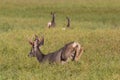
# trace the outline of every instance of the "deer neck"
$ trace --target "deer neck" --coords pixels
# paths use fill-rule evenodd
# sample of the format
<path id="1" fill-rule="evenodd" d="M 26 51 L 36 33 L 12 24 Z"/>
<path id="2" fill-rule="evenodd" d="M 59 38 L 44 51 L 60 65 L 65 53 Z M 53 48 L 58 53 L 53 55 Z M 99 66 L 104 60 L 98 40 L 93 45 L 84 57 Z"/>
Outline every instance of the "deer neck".
<path id="1" fill-rule="evenodd" d="M 41 62 L 44 56 L 44 55 L 39 48 L 37 50 L 36 57 L 39 62 Z"/>
<path id="2" fill-rule="evenodd" d="M 50 22 L 55 23 L 55 15 L 54 17 L 53 15 L 52 20 L 52 21 Z"/>
<path id="3" fill-rule="evenodd" d="M 70 27 L 70 20 L 68 18 L 68 22 L 67 27 Z"/>

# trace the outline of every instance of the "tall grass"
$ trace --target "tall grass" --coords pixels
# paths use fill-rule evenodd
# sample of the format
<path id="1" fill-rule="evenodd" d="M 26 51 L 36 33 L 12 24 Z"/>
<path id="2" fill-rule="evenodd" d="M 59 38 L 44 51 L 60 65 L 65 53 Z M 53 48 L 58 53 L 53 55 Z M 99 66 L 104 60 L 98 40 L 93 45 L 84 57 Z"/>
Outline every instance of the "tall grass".
<path id="1" fill-rule="evenodd" d="M 119 10 L 120 5 L 119 0 L 75 0 L 77 1 L 71 0 L 59 0 L 61 1 L 53 0 L 51 3 L 51 0 L 11 0 L 13 1 L 5 0 L 0 0 L 0 80 L 56 80 L 119 80 L 120 78 L 120 51 L 120 9 Z M 27 56 L 30 51 L 31 46 L 28 44 L 28 40 L 33 38 L 35 33 L 39 36 L 44 36 L 45 40 L 45 45 L 40 49 L 45 53 L 43 54 L 47 54 L 50 52 L 56 51 L 67 43 L 71 41 L 76 41 L 80 43 L 84 48 L 84 52 L 81 58 L 78 62 L 70 62 L 64 65 L 56 64 L 47 64 L 49 63 L 43 64 L 39 63 L 35 58 L 30 58 Z M 48 29 L 47 26 L 47 22 L 51 20 L 50 12 L 55 10 L 56 14 L 56 28 Z M 62 30 L 62 28 L 66 26 L 66 16 L 70 16 L 71 20 L 71 29 Z"/>

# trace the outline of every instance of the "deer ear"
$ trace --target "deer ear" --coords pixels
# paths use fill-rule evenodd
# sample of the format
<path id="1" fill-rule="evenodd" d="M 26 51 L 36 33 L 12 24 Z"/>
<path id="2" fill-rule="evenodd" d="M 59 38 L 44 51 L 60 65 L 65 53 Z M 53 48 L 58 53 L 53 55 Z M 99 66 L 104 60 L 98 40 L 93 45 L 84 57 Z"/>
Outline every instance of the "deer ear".
<path id="1" fill-rule="evenodd" d="M 31 41 L 29 41 L 29 44 L 33 46 L 35 44 Z"/>
<path id="2" fill-rule="evenodd" d="M 55 12 L 51 12 L 51 15 L 55 15 L 56 13 Z"/>

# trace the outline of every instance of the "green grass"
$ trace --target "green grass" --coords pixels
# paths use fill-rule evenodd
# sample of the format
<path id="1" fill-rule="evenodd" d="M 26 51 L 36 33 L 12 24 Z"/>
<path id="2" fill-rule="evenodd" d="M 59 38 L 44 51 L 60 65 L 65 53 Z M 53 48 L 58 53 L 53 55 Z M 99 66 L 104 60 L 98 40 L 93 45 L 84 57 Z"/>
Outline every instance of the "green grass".
<path id="1" fill-rule="evenodd" d="M 13 1 L 7 0 L 0 0 L 0 80 L 120 80 L 120 15 L 120 1 L 118 0 L 63 0 L 59 0 L 61 1 L 53 0 L 51 3 L 51 0 L 11 0 Z M 55 51 L 63 46 L 67 43 L 71 41 L 77 41 L 83 46 L 85 51 L 78 62 L 70 62 L 64 65 L 56 64 L 41 64 L 34 58 L 30 58 L 27 56 L 30 51 L 31 46 L 29 45 L 28 40 L 33 38 L 36 33 L 39 37 L 44 36 L 45 40 L 45 43 L 41 50 L 46 54 Z M 51 20 L 50 12 L 55 10 L 56 14 L 56 28 L 50 29 L 47 28 L 47 22 Z M 70 16 L 71 20 L 71 29 L 62 30 L 62 28 L 66 26 L 66 16 Z"/>

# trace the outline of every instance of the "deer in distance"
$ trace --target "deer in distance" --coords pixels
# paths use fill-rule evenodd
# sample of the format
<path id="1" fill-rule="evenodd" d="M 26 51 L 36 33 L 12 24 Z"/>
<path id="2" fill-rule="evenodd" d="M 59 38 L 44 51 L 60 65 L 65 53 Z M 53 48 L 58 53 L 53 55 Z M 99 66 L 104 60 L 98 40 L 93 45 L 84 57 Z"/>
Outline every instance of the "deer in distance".
<path id="1" fill-rule="evenodd" d="M 67 21 L 66 27 L 63 28 L 62 29 L 62 30 L 66 30 L 66 28 L 67 27 L 68 28 L 70 28 L 70 19 L 71 18 L 67 17 L 66 18 Z"/>
<path id="2" fill-rule="evenodd" d="M 68 27 L 69 29 L 70 25 L 70 18 L 68 17 L 66 17 L 67 21 L 67 23 L 66 27 Z"/>
<path id="3" fill-rule="evenodd" d="M 57 51 L 46 54 L 46 55 L 42 53 L 41 48 L 42 45 L 44 45 L 44 38 L 43 36 L 40 40 L 37 35 L 36 37 L 35 35 L 35 40 L 33 41 L 29 41 L 29 42 L 32 47 L 30 53 L 27 55 L 30 57 L 36 57 L 39 62 L 42 63 L 46 62 L 51 63 L 59 63 L 63 64 L 70 61 L 78 61 L 80 58 L 83 52 L 83 48 L 81 46 L 78 42 L 70 42 L 66 44 L 61 48 L 58 50 Z"/>
<path id="4" fill-rule="evenodd" d="M 51 22 L 48 22 L 48 28 L 55 27 L 56 23 L 55 22 L 55 13 L 53 12 L 51 12 L 52 18 Z"/>

